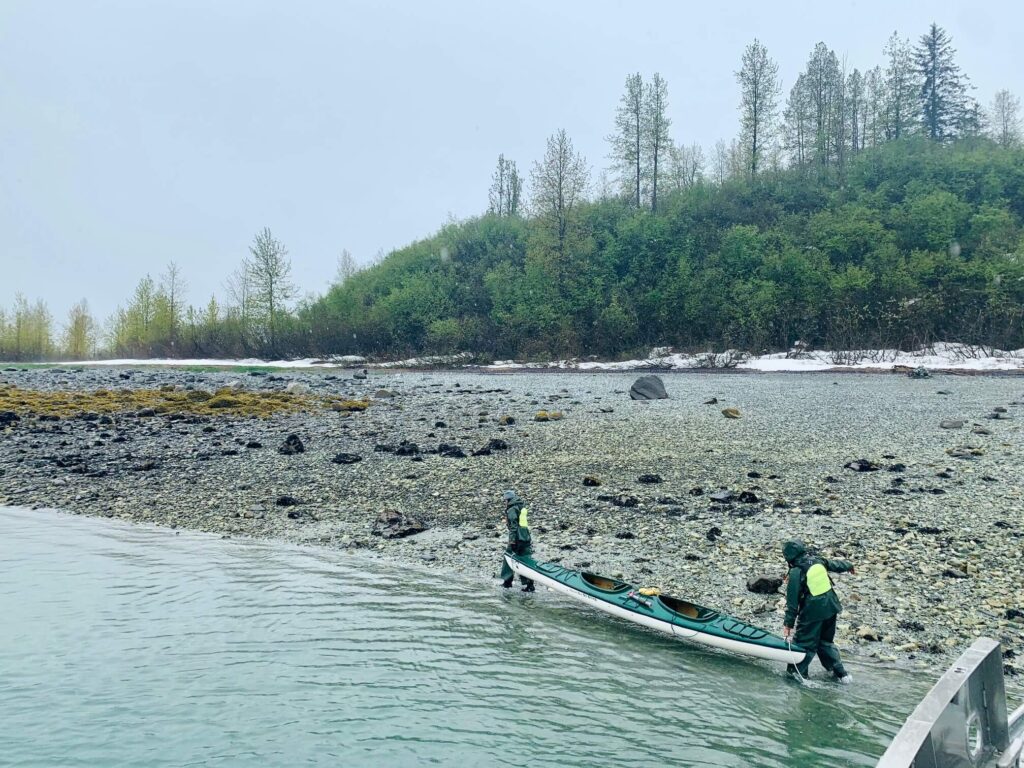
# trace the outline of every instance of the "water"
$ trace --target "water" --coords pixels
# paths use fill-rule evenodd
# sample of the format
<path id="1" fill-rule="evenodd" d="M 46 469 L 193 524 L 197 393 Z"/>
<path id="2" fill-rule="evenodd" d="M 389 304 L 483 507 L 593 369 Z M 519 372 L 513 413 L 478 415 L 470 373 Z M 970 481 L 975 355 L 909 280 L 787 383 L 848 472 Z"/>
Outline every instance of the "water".
<path id="1" fill-rule="evenodd" d="M 823 683 L 807 689 L 785 679 L 778 665 L 738 660 L 638 630 L 548 592 L 527 596 L 481 583 L 396 567 L 339 553 L 148 528 L 53 513 L 0 508 L 0 764 L 24 766 L 331 766 L 499 765 L 568 766 L 871 766 L 932 681 L 930 677 L 851 664 L 857 684 L 849 689 Z"/>

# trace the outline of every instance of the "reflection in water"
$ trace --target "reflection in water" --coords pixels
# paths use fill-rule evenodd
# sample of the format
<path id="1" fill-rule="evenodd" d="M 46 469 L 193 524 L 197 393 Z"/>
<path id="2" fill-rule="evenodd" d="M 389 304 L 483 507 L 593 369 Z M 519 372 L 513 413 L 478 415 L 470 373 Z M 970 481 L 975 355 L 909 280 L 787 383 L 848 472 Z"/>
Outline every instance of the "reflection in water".
<path id="1" fill-rule="evenodd" d="M 234 541 L 41 512 L 0 509 L 0 681 L 0 755 L 18 765 L 407 765 L 432 764 L 569 766 L 666 764 L 684 766 L 872 765 L 930 682 L 928 678 L 857 667 L 855 687 L 847 689 L 823 683 L 806 689 L 784 678 L 781 666 L 749 661 L 691 647 L 614 620 L 547 592 L 525 597 L 479 582 L 384 565 L 340 553 L 261 542 Z"/>

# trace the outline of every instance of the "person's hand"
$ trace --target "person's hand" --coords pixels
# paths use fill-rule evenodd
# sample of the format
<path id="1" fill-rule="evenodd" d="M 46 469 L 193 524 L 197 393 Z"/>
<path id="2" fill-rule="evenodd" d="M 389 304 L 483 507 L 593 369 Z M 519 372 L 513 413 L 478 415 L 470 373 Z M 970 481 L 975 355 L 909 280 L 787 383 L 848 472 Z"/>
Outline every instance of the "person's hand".
<path id="1" fill-rule="evenodd" d="M 789 641 L 793 631 L 792 627 L 784 626 L 783 629 L 782 635 L 785 640 Z"/>

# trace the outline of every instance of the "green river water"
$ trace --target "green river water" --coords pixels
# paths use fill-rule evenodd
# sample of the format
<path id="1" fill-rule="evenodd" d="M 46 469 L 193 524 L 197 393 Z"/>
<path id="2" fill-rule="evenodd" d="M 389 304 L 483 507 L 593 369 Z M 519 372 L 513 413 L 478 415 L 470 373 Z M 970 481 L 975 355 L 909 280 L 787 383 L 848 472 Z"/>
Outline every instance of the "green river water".
<path id="1" fill-rule="evenodd" d="M 444 576 L 336 552 L 170 531 L 40 511 L 0 508 L 0 765 L 37 766 L 513 766 L 871 766 L 934 678 L 852 662 L 855 685 L 847 689 L 823 682 L 804 688 L 784 678 L 781 667 L 704 651 L 609 618 L 553 593 L 506 592 L 489 582 Z"/>

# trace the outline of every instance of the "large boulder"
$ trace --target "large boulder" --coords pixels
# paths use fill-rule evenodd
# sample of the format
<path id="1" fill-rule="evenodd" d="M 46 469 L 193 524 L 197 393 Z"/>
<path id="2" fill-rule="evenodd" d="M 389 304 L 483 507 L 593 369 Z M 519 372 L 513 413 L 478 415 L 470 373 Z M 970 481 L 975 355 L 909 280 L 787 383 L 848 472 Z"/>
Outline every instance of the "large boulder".
<path id="1" fill-rule="evenodd" d="M 638 378 L 633 384 L 629 393 L 632 400 L 643 400 L 666 399 L 668 398 L 663 382 L 658 376 L 650 375 L 646 375 Z"/>
<path id="2" fill-rule="evenodd" d="M 775 575 L 759 575 L 748 579 L 747 584 L 748 591 L 760 594 L 776 594 L 783 583 L 783 578 Z"/>
<path id="3" fill-rule="evenodd" d="M 401 538 L 420 533 L 428 529 L 426 524 L 412 518 L 397 510 L 383 510 L 373 525 L 372 533 L 387 539 Z"/>

